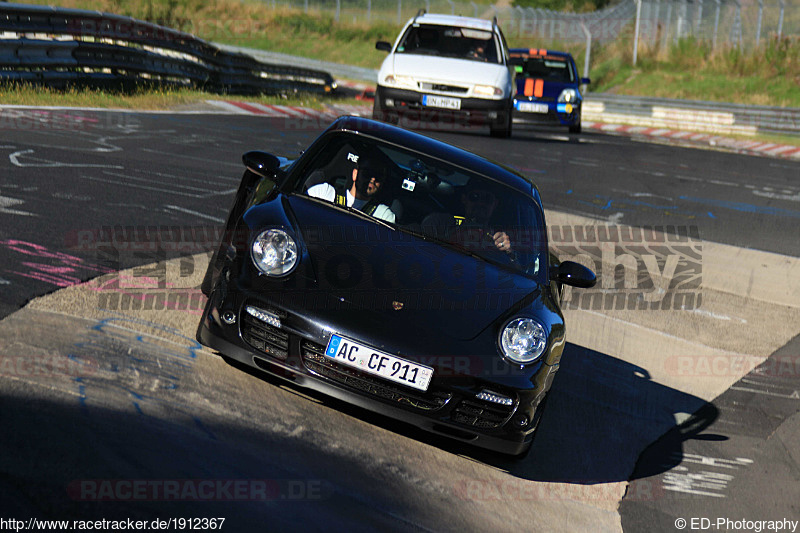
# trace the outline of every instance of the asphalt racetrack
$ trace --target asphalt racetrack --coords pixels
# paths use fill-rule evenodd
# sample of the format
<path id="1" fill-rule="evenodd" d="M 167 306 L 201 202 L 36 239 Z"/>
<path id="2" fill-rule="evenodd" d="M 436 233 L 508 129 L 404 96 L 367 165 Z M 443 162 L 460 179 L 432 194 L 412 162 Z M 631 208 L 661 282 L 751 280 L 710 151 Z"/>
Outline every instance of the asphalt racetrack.
<path id="1" fill-rule="evenodd" d="M 68 520 L 173 520 L 200 520 L 197 528 L 230 531 L 575 531 L 675 531 L 681 520 L 705 519 L 731 530 L 761 521 L 800 520 L 800 295 L 800 162 L 651 143 L 593 132 L 571 137 L 546 130 L 516 130 L 510 140 L 491 139 L 485 132 L 423 132 L 506 164 L 531 177 L 539 186 L 551 227 L 642 227 L 691 237 L 703 251 L 695 266 L 703 279 L 695 291 L 703 297 L 679 308 L 638 311 L 579 307 L 568 310 L 568 346 L 531 454 L 521 460 L 498 457 L 429 435 L 265 377 L 241 371 L 193 340 L 202 304 L 197 288 L 242 174 L 241 153 L 255 148 L 293 159 L 321 132 L 324 122 L 204 113 L 162 114 L 67 110 L 1 109 L 0 114 L 0 445 L 0 518 Z M 183 308 L 137 308 L 117 296 L 124 286 L 137 290 L 145 281 L 156 293 L 186 292 Z M 132 246 L 132 241 L 149 243 L 160 228 L 184 228 L 171 246 Z M 104 243 L 100 237 L 113 227 L 140 237 Z"/>

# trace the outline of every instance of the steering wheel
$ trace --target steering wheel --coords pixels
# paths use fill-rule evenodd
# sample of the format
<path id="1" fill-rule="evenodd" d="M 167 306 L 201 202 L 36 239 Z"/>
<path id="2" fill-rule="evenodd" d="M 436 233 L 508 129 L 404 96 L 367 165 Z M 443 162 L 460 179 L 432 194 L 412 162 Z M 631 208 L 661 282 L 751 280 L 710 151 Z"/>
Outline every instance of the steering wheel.
<path id="1" fill-rule="evenodd" d="M 495 242 L 494 236 L 496 231 L 490 228 L 479 225 L 464 223 L 464 224 L 454 227 L 449 234 L 449 241 L 454 244 L 483 257 L 504 264 L 509 264 L 513 262 L 513 258 L 507 251 L 499 249 Z"/>

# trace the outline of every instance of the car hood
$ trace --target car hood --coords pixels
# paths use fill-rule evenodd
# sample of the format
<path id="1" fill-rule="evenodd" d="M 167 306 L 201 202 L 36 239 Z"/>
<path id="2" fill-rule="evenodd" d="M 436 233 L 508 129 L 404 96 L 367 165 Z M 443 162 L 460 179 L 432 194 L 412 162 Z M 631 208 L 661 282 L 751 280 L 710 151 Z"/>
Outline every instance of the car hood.
<path id="1" fill-rule="evenodd" d="M 291 196 L 252 208 L 245 219 L 253 232 L 289 220 L 301 243 L 301 264 L 296 275 L 305 276 L 301 287 L 316 294 L 314 302 L 326 304 L 315 306 L 314 313 L 317 320 L 333 325 L 345 323 L 358 325 L 352 331 L 361 338 L 390 339 L 400 334 L 408 336 L 433 335 L 462 341 L 471 339 L 531 298 L 540 289 L 536 281 L 448 247 L 326 205 L 302 196 Z"/>
<path id="2" fill-rule="evenodd" d="M 415 80 L 438 81 L 452 85 L 461 85 L 469 87 L 475 84 L 494 85 L 506 90 L 506 78 L 508 74 L 507 68 L 500 64 L 484 63 L 465 59 L 409 54 L 394 54 L 392 67 L 395 75 L 412 76 Z"/>

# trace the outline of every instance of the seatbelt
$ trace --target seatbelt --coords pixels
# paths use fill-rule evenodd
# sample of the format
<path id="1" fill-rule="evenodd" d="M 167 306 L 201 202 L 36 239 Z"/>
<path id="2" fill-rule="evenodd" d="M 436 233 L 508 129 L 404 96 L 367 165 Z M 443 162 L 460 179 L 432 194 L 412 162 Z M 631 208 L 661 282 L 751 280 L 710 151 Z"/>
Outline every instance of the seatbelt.
<path id="1" fill-rule="evenodd" d="M 360 210 L 365 213 L 369 215 L 373 215 L 379 205 L 378 201 L 374 199 L 370 199 L 367 203 L 362 206 Z M 336 205 L 346 207 L 347 203 L 346 192 L 339 189 L 337 189 L 335 199 L 334 201 Z"/>

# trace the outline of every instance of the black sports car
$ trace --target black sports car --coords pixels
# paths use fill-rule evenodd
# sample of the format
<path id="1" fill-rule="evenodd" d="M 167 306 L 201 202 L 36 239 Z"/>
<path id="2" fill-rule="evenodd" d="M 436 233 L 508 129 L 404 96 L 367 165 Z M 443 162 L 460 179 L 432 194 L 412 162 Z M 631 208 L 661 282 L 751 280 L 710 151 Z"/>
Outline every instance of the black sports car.
<path id="1" fill-rule="evenodd" d="M 243 155 L 246 168 L 221 243 L 204 278 L 203 291 L 209 298 L 196 335 L 200 342 L 239 362 L 432 432 L 508 454 L 520 454 L 528 450 L 565 344 L 564 320 L 559 305 L 562 283 L 587 288 L 596 282 L 593 272 L 574 262 L 559 262 L 548 253 L 546 226 L 538 190 L 528 178 L 474 154 L 394 126 L 355 117 L 343 117 L 335 121 L 297 160 L 289 161 L 258 151 Z"/>

